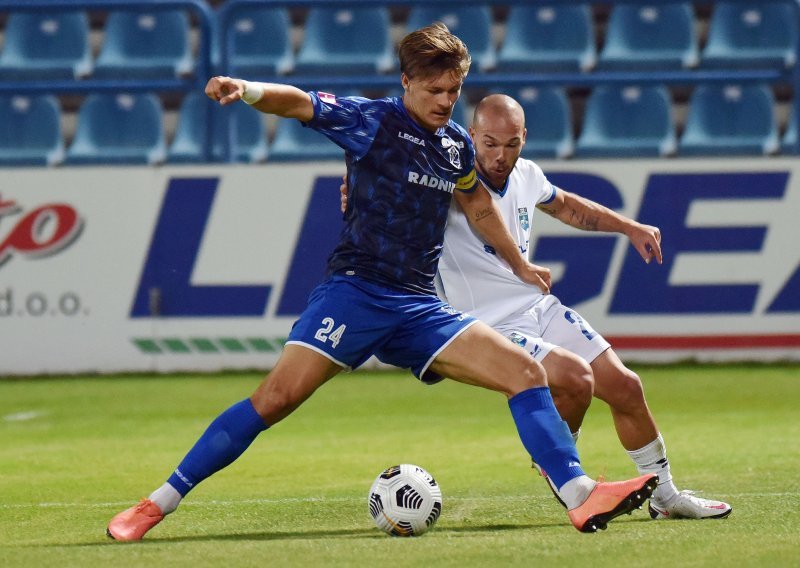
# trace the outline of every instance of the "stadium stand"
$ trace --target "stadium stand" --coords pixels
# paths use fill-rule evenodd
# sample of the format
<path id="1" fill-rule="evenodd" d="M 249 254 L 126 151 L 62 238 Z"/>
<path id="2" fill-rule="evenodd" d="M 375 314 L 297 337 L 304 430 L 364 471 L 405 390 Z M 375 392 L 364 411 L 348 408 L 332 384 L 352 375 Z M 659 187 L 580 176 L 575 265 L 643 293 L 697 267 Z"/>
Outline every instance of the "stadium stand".
<path id="1" fill-rule="evenodd" d="M 696 66 L 699 60 L 694 16 L 691 5 L 687 3 L 676 3 L 661 5 L 632 5 L 628 4 L 616 5 L 612 9 L 606 34 L 606 41 L 598 62 L 598 69 L 616 69 L 620 70 L 643 69 L 671 69 L 690 68 Z"/>
<path id="2" fill-rule="evenodd" d="M 152 94 L 119 94 L 115 95 L 95 94 L 88 97 L 81 107 L 78 116 L 78 125 L 74 141 L 67 151 L 66 164 L 157 164 L 165 161 L 166 153 L 162 109 L 158 98 Z"/>
<path id="3" fill-rule="evenodd" d="M 437 2 L 433 4 L 413 6 L 406 25 L 407 31 L 411 31 L 438 21 L 442 22 L 467 45 L 478 71 L 485 71 L 493 69 L 496 65 L 496 55 L 492 38 L 492 15 L 488 6 L 463 5 L 456 2 Z"/>
<path id="4" fill-rule="evenodd" d="M 297 57 L 294 71 L 299 74 L 321 74 L 325 75 L 342 74 L 370 74 L 386 72 L 394 68 L 394 54 L 390 31 L 389 13 L 384 6 L 364 8 L 338 8 L 320 7 L 310 9 L 305 25 L 304 39 Z"/>
<path id="5" fill-rule="evenodd" d="M 96 62 L 94 76 L 100 78 L 130 78 L 151 79 L 175 77 L 190 74 L 193 68 L 193 60 L 189 39 L 190 25 L 188 16 L 184 11 L 143 10 L 139 11 L 114 12 L 109 15 L 105 25 L 105 41 Z"/>
<path id="6" fill-rule="evenodd" d="M 68 11 L 60 12 L 51 10 L 46 13 L 13 13 L 9 15 L 5 30 L 5 45 L 0 58 L 0 79 L 7 80 L 63 79 L 81 78 L 90 74 L 92 70 L 92 61 L 89 40 L 89 24 L 87 14 L 81 11 Z"/>
<path id="7" fill-rule="evenodd" d="M 547 5 L 539 6 L 519 4 L 511 6 L 508 16 L 505 39 L 498 55 L 497 71 L 516 72 L 567 71 L 586 71 L 595 66 L 596 58 L 595 37 L 590 9 L 587 5 Z"/>
<path id="8" fill-rule="evenodd" d="M 204 152 L 203 136 L 207 123 L 207 117 L 211 115 L 214 143 L 212 150 L 212 159 L 222 160 L 222 138 L 227 132 L 226 128 L 228 119 L 235 121 L 235 136 L 232 152 L 235 160 L 240 162 L 257 163 L 266 160 L 268 153 L 266 131 L 263 118 L 255 111 L 243 105 L 234 105 L 224 108 L 215 105 L 202 93 L 192 92 L 185 97 L 182 104 L 174 139 L 169 149 L 168 158 L 169 163 L 197 163 L 207 161 Z"/>
<path id="9" fill-rule="evenodd" d="M 527 127 L 526 142 L 522 153 L 523 157 L 532 159 L 543 158 L 568 158 L 574 153 L 571 113 L 566 95 L 563 89 L 556 87 L 526 87 L 513 91 L 505 91 L 515 97 L 524 109 Z"/>
<path id="10" fill-rule="evenodd" d="M 782 66 L 789 67 L 795 65 L 798 35 L 798 22 L 796 8 L 789 2 L 773 3 L 765 2 L 731 3 L 720 2 L 716 5 L 709 26 L 708 42 L 702 54 L 702 63 L 704 67 L 723 68 L 742 68 Z"/>
<path id="11" fill-rule="evenodd" d="M 754 155 L 775 153 L 779 148 L 778 132 L 773 114 L 774 98 L 771 90 L 763 85 L 704 85 L 697 88 L 691 96 L 686 128 L 679 145 L 679 154 L 684 155 L 736 155 L 749 154 Z"/>
<path id="12" fill-rule="evenodd" d="M 589 98 L 582 132 L 577 142 L 576 155 L 583 157 L 640 156 L 668 156 L 674 154 L 676 147 L 676 140 L 670 95 L 664 86 L 640 86 L 608 87 L 602 86 L 595 89 Z"/>
<path id="13" fill-rule="evenodd" d="M 60 124 L 60 110 L 56 98 L 50 95 L 27 96 L 16 95 L 0 98 L 0 161 L 0 165 L 56 165 L 64 160 L 64 144 Z"/>
<path id="14" fill-rule="evenodd" d="M 798 129 L 796 117 L 793 113 L 789 118 L 787 127 L 782 138 L 781 147 L 781 151 L 784 153 L 793 153 L 797 144 L 797 137 Z"/>
<path id="15" fill-rule="evenodd" d="M 628 0 L 620 3 L 516 0 L 483 2 L 375 0 L 371 3 L 343 3 L 335 8 L 321 0 L 139 0 L 62 0 L 55 11 L 53 0 L 0 0 L 0 95 L 53 95 L 60 110 L 62 143 L 71 148 L 76 137 L 82 100 L 94 94 L 149 93 L 160 98 L 165 138 L 170 142 L 171 160 L 258 161 L 264 158 L 264 145 L 258 142 L 253 154 L 243 154 L 244 139 L 229 147 L 234 137 L 218 134 L 227 127 L 224 120 L 212 129 L 201 122 L 190 138 L 183 134 L 183 106 L 190 106 L 187 94 L 200 92 L 211 73 L 289 82 L 307 90 L 327 86 L 333 92 L 358 89 L 378 98 L 398 85 L 393 53 L 397 40 L 426 19 L 443 19 L 470 44 L 475 61 L 454 118 L 467 127 L 471 108 L 485 94 L 502 85 L 505 92 L 520 94 L 524 87 L 536 92 L 541 104 L 550 88 L 562 91 L 567 110 L 537 115 L 536 104 L 528 109 L 530 125 L 526 155 L 580 158 L 586 154 L 569 150 L 588 129 L 590 95 L 601 88 L 617 85 L 659 86 L 670 95 L 674 131 L 681 135 L 690 110 L 690 94 L 704 85 L 761 83 L 773 94 L 776 129 L 783 135 L 778 148 L 785 153 L 796 153 L 788 120 L 796 107 L 799 4 L 789 0 L 729 1 L 690 0 L 656 3 L 649 0 Z M 98 55 L 95 65 L 77 47 L 53 49 L 56 34 L 23 48 L 13 46 L 39 34 L 65 33 L 70 26 L 49 23 L 59 14 L 71 14 L 88 24 L 88 53 Z M 634 28 L 668 21 L 687 51 L 681 56 L 647 58 L 651 47 L 662 48 L 662 36 L 652 30 L 636 35 Z M 34 61 L 44 49 L 77 63 L 32 81 L 38 71 Z M 267 147 L 283 145 L 278 121 L 266 120 Z M 216 43 L 218 65 L 212 70 L 208 44 Z M 692 48 L 703 47 L 699 66 L 692 68 Z M 167 33 L 161 22 L 170 13 L 175 28 Z M 735 57 L 726 60 L 718 44 L 726 44 Z M 25 49 L 32 63 L 14 63 Z M 13 135 L 8 124 L 0 124 L 0 136 Z M 215 149 L 204 137 L 216 131 Z M 29 32 L 14 30 L 27 18 Z M 630 56 L 645 61 L 617 63 Z M 304 158 L 315 159 L 304 146 Z M 121 39 L 138 35 L 138 41 Z"/>
<path id="16" fill-rule="evenodd" d="M 294 60 L 290 35 L 291 27 L 288 11 L 282 8 L 261 7 L 253 6 L 240 11 L 230 23 L 229 35 L 233 37 L 229 54 L 232 73 L 236 76 L 259 77 L 285 74 L 293 70 Z"/>
<path id="17" fill-rule="evenodd" d="M 270 148 L 270 160 L 283 162 L 309 160 L 333 160 L 344 161 L 344 151 L 329 140 L 323 135 L 309 128 L 304 127 L 299 121 L 290 119 L 279 119 L 276 130 L 275 138 Z"/>

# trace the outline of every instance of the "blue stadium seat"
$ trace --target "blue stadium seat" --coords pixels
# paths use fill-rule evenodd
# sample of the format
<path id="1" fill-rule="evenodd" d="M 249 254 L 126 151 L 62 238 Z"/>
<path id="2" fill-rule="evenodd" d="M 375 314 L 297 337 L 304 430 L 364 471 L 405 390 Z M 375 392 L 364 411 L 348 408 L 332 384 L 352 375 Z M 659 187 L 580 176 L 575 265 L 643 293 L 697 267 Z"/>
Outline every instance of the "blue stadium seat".
<path id="1" fill-rule="evenodd" d="M 87 16 L 84 12 L 72 11 L 61 12 L 49 10 L 45 13 L 11 13 L 8 18 L 5 31 L 5 46 L 0 58 L 0 78 L 8 80 L 63 79 L 80 78 L 90 74 L 92 69 L 92 62 L 89 41 L 89 25 Z"/>
<path id="2" fill-rule="evenodd" d="M 407 24 L 408 32 L 424 27 L 438 21 L 442 22 L 467 45 L 473 61 L 476 65 L 478 71 L 486 71 L 494 68 L 496 64 L 496 54 L 492 41 L 492 18 L 490 8 L 486 6 L 465 5 L 455 2 L 433 2 L 428 5 L 417 5 L 412 7 Z"/>
<path id="3" fill-rule="evenodd" d="M 165 141 L 162 116 L 163 112 L 158 98 L 151 94 L 136 95 L 122 94 L 114 95 L 96 94 L 88 97 L 81 106 L 78 115 L 78 123 L 75 137 L 67 152 L 66 164 L 156 164 L 164 161 L 166 154 Z"/>
<path id="4" fill-rule="evenodd" d="M 104 42 L 96 63 L 94 75 L 99 78 L 122 78 L 163 79 L 187 75 L 192 72 L 193 66 L 189 34 L 190 26 L 187 14 L 182 11 L 165 11 L 157 10 L 150 12 L 134 12 L 122 11 L 109 14 L 104 30 Z"/>
<path id="5" fill-rule="evenodd" d="M 10 96 L 0 98 L 0 165 L 56 165 L 64 160 L 64 146 L 60 123 L 60 111 L 58 103 L 53 96 Z"/>
<path id="6" fill-rule="evenodd" d="M 270 148 L 270 162 L 280 161 L 284 162 L 314 160 L 335 160 L 344 163 L 344 151 L 325 136 L 309 128 L 303 126 L 297 119 L 279 119 L 276 130 L 275 137 Z"/>
<path id="7" fill-rule="evenodd" d="M 666 156 L 675 153 L 676 141 L 670 95 L 664 86 L 627 86 L 625 87 L 597 87 L 588 98 L 583 128 L 576 145 L 576 156 L 585 157 L 613 157 Z"/>
<path id="8" fill-rule="evenodd" d="M 685 130 L 679 145 L 679 155 L 752 155 L 771 154 L 779 149 L 778 131 L 773 113 L 774 97 L 770 89 L 762 85 L 705 85 L 697 88 L 690 98 Z"/>
<path id="9" fill-rule="evenodd" d="M 563 89 L 555 87 L 523 87 L 514 92 L 509 92 L 521 105 L 525 113 L 527 131 L 526 142 L 522 152 L 522 156 L 530 159 L 545 158 L 566 158 L 572 155 L 574 148 L 571 113 L 567 97 Z"/>
<path id="10" fill-rule="evenodd" d="M 222 137 L 226 135 L 227 120 L 235 120 L 236 140 L 232 152 L 236 161 L 252 163 L 262 162 L 267 159 L 268 148 L 263 114 L 243 104 L 235 104 L 224 108 L 214 103 L 201 93 L 193 92 L 185 97 L 181 106 L 175 137 L 169 149 L 168 161 L 172 163 L 196 163 L 205 161 L 204 151 L 204 140 L 207 121 L 207 105 L 211 105 L 213 146 L 212 147 L 212 159 L 219 160 L 223 158 Z"/>
<path id="11" fill-rule="evenodd" d="M 390 34 L 389 16 L 386 7 L 362 8 L 310 8 L 305 27 L 304 39 L 295 62 L 295 72 L 305 74 L 373 74 L 391 70 L 394 65 L 394 54 Z"/>
<path id="12" fill-rule="evenodd" d="M 293 69 L 294 63 L 290 35 L 291 25 L 287 10 L 282 8 L 256 7 L 248 7 L 236 12 L 236 16 L 230 22 L 229 34 L 232 35 L 232 52 L 228 55 L 232 76 L 255 78 L 288 73 Z"/>
<path id="13" fill-rule="evenodd" d="M 774 3 L 723 3 L 716 5 L 710 21 L 708 42 L 703 52 L 701 61 L 702 67 L 715 68 L 731 67 L 740 68 L 792 67 L 796 61 L 795 51 L 798 39 L 797 13 L 790 2 Z"/>
<path id="14" fill-rule="evenodd" d="M 497 71 L 509 72 L 552 71 L 577 71 L 590 69 L 596 64 L 596 51 L 591 11 L 587 5 L 570 6 L 566 5 L 531 6 L 520 4 L 510 6 L 505 39 L 498 55 Z"/>
<path id="15" fill-rule="evenodd" d="M 606 42 L 599 59 L 598 69 L 677 69 L 695 67 L 699 60 L 693 10 L 689 3 L 674 3 L 661 5 L 617 5 L 612 9 L 606 34 Z"/>
<path id="16" fill-rule="evenodd" d="M 795 154 L 795 146 L 797 142 L 797 136 L 798 130 L 796 117 L 794 113 L 791 113 L 787 125 L 786 130 L 782 138 L 781 145 L 781 152 L 788 154 Z"/>

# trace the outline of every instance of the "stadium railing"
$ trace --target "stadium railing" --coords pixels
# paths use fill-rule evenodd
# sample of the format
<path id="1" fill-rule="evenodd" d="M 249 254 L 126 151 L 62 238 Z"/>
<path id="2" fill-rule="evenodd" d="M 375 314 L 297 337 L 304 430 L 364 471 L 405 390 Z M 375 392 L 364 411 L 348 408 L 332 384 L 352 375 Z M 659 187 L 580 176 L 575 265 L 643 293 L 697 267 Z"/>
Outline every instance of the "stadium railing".
<path id="1" fill-rule="evenodd" d="M 190 77 L 158 80 L 100 79 L 24 81 L 8 81 L 0 83 L 0 93 L 45 93 L 58 94 L 104 92 L 186 92 L 203 87 L 212 70 L 211 44 L 214 35 L 221 46 L 218 72 L 225 75 L 230 69 L 231 36 L 229 32 L 230 23 L 243 8 L 257 6 L 307 8 L 315 6 L 356 7 L 429 5 L 431 0 L 229 0 L 215 14 L 204 0 L 25 0 L 0 0 L 0 12 L 81 9 L 92 11 L 186 9 L 196 16 L 200 40 L 194 72 Z M 555 85 L 565 87 L 592 87 L 605 84 L 691 86 L 707 83 L 756 83 L 789 85 L 793 92 L 791 121 L 800 121 L 800 40 L 797 46 L 798 55 L 792 67 L 749 69 L 707 69 L 700 67 L 689 70 L 646 70 L 626 71 L 598 69 L 580 72 L 507 73 L 495 72 L 472 73 L 464 85 L 471 88 L 515 87 L 537 85 Z M 344 87 L 351 89 L 387 89 L 398 86 L 396 73 L 382 75 L 279 75 L 248 78 L 268 81 L 289 82 L 301 88 Z M 574 0 L 459 0 L 462 5 L 506 6 L 519 3 L 547 5 L 574 4 Z M 228 134 L 223 141 L 223 161 L 234 161 L 231 142 L 235 137 L 235 122 L 228 121 Z M 212 162 L 212 121 L 209 107 L 203 155 Z M 658 5 L 652 0 L 620 0 L 616 4 Z M 800 19 L 800 0 L 791 0 L 799 23 Z M 584 0 L 584 4 L 595 5 L 609 4 L 600 0 Z M 800 143 L 795 142 L 792 153 L 800 153 Z M 760 3 L 785 2 L 787 0 L 760 0 Z M 693 0 L 692 4 L 710 5 L 707 1 Z M 734 3 L 748 3 L 748 0 L 725 0 Z"/>

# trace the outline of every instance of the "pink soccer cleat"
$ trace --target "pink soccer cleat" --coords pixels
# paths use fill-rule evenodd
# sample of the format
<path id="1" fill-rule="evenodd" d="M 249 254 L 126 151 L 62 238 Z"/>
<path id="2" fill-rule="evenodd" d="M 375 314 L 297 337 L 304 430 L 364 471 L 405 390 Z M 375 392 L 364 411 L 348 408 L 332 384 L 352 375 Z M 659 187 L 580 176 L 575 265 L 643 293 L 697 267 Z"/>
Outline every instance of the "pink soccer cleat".
<path id="1" fill-rule="evenodd" d="M 114 540 L 123 541 L 132 541 L 141 540 L 148 531 L 162 520 L 164 516 L 160 508 L 154 503 L 148 499 L 142 499 L 138 504 L 116 515 L 110 522 L 107 528 L 106 534 Z"/>
<path id="2" fill-rule="evenodd" d="M 568 511 L 569 518 L 577 529 L 582 532 L 595 532 L 600 529 L 605 529 L 609 521 L 625 513 L 630 513 L 635 509 L 640 508 L 646 499 L 650 496 L 657 486 L 659 478 L 654 474 L 648 474 L 630 480 L 617 482 L 599 482 L 584 503 L 578 507 Z"/>

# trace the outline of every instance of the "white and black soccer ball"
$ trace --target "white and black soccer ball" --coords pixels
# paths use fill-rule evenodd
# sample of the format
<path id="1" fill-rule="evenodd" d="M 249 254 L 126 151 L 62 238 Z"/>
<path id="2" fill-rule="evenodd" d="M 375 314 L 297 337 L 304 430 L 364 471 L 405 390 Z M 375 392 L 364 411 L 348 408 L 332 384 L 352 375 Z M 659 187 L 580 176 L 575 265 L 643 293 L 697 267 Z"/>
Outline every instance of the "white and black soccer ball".
<path id="1" fill-rule="evenodd" d="M 403 464 L 389 467 L 377 477 L 370 490 L 369 499 L 369 511 L 377 527 L 392 536 L 419 536 L 432 528 L 441 514 L 442 506 L 442 494 L 439 486 L 431 474 L 419 466 L 408 464 Z"/>

